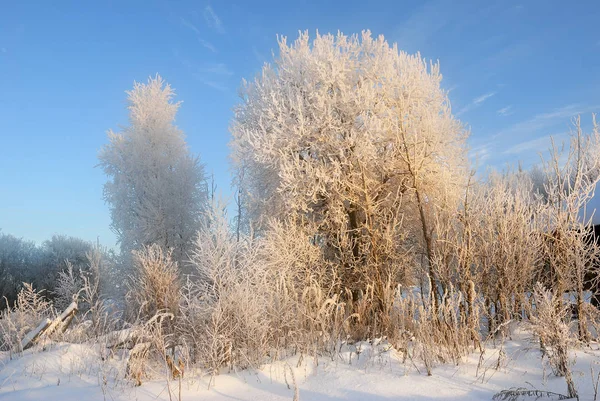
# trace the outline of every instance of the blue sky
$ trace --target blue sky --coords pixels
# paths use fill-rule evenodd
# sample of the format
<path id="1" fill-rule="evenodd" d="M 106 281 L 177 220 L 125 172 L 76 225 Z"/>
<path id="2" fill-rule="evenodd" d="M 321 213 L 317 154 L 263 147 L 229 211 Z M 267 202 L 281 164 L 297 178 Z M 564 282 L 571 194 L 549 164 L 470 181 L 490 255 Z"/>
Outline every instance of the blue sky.
<path id="1" fill-rule="evenodd" d="M 277 47 L 276 34 L 295 39 L 299 30 L 353 33 L 368 29 L 411 53 L 418 51 L 427 59 L 440 60 L 444 87 L 449 90 L 454 113 L 471 128 L 470 146 L 481 167 L 505 165 L 522 159 L 527 165 L 537 160 L 536 153 L 548 147 L 550 134 L 562 139 L 568 131 L 570 118 L 580 112 L 589 126 L 591 112 L 600 112 L 600 9 L 596 1 L 500 1 L 309 1 L 305 2 L 101 1 L 0 1 L 0 228 L 5 232 L 41 243 L 55 233 L 75 236 L 113 246 L 116 238 L 109 228 L 109 211 L 102 199 L 103 173 L 95 167 L 97 152 L 106 141 L 106 131 L 127 123 L 125 90 L 159 72 L 175 89 L 183 103 L 176 123 L 185 131 L 192 151 L 200 156 L 223 194 L 230 195 L 230 177 L 227 157 L 228 129 L 241 78 L 252 78 Z"/>

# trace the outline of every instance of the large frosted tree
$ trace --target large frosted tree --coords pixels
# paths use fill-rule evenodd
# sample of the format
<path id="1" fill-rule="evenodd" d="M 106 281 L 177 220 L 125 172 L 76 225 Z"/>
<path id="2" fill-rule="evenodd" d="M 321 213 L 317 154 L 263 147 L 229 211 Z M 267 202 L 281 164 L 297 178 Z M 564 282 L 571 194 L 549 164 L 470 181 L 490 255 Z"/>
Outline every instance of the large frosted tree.
<path id="1" fill-rule="evenodd" d="M 279 43 L 279 54 L 273 65 L 265 65 L 255 81 L 244 83 L 232 127 L 233 160 L 242 179 L 248 219 L 260 227 L 266 218 L 293 219 L 301 226 L 317 226 L 314 236 L 327 258 L 337 266 L 335 274 L 341 278 L 342 286 L 356 294 L 372 284 L 380 303 L 385 304 L 386 290 L 410 276 L 409 269 L 415 262 L 403 263 L 409 253 L 421 261 L 433 288 L 437 277 L 432 265 L 436 258 L 434 225 L 448 214 L 456 213 L 469 175 L 466 162 L 466 130 L 452 115 L 446 92 L 440 86 L 441 77 L 438 64 L 430 64 L 417 55 L 409 55 L 388 44 L 382 37 L 372 38 L 368 31 L 359 36 L 317 35 L 312 43 L 305 32 L 290 46 L 283 37 Z"/>
<path id="2" fill-rule="evenodd" d="M 104 188 L 104 198 L 110 206 L 113 229 L 117 235 L 123 254 L 127 257 L 133 249 L 152 244 L 157 244 L 166 250 L 172 250 L 174 259 L 181 262 L 186 259 L 187 251 L 197 231 L 202 209 L 206 202 L 206 196 L 204 171 L 199 159 L 191 154 L 186 143 L 184 134 L 174 123 L 180 102 L 174 102 L 174 90 L 159 76 L 149 79 L 147 84 L 135 83 L 132 91 L 128 91 L 129 126 L 123 128 L 121 132 L 108 131 L 109 143 L 103 147 L 99 155 L 100 164 L 109 179 Z"/>

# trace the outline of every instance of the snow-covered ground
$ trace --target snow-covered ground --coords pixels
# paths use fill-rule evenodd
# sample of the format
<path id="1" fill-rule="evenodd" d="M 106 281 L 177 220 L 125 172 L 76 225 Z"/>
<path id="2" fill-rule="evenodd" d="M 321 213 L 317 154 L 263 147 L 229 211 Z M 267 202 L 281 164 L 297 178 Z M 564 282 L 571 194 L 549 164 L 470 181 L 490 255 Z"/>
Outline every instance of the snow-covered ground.
<path id="1" fill-rule="evenodd" d="M 242 371 L 218 375 L 208 390 L 209 377 L 201 377 L 195 372 L 186 372 L 186 376 L 181 382 L 181 400 L 290 400 L 294 398 L 294 379 L 289 372 L 292 367 L 298 387 L 300 400 L 328 401 L 335 400 L 360 400 L 373 401 L 398 400 L 491 400 L 494 394 L 502 390 L 517 387 L 567 394 L 564 378 L 554 376 L 550 367 L 542 359 L 539 349 L 528 332 L 518 331 L 504 345 L 498 369 L 500 347 L 489 343 L 484 354 L 474 353 L 458 366 L 444 365 L 434 368 L 433 376 L 427 377 L 420 363 L 402 360 L 401 355 L 384 344 L 373 345 L 366 343 L 349 346 L 334 360 L 322 356 L 316 365 L 314 359 L 305 359 L 298 365 L 298 357 L 267 365 L 258 371 Z M 139 388 L 124 380 L 123 363 L 109 357 L 102 363 L 96 349 L 90 345 L 52 344 L 45 350 L 28 350 L 21 356 L 10 360 L 8 353 L 3 355 L 0 364 L 0 400 L 170 400 L 179 398 L 179 382 L 158 379 L 146 382 Z M 573 367 L 574 378 L 581 400 L 594 400 L 594 384 L 600 371 L 600 346 L 594 343 L 590 347 L 579 349 L 572 354 L 576 361 Z"/>

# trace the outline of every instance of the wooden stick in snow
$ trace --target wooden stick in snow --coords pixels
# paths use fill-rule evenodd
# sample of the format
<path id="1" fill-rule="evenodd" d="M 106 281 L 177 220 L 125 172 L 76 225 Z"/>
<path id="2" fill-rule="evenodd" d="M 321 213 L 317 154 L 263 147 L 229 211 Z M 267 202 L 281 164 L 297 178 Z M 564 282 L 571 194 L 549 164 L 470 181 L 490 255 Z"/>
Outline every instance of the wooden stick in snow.
<path id="1" fill-rule="evenodd" d="M 64 321 L 68 320 L 67 324 L 70 323 L 72 316 L 77 312 L 78 308 L 77 304 L 74 300 L 63 312 L 59 317 L 54 320 L 50 326 L 46 329 L 41 334 L 46 336 L 52 334 Z M 63 330 L 67 328 L 64 326 Z"/>
<path id="2" fill-rule="evenodd" d="M 62 314 L 53 321 L 47 318 L 46 318 L 39 324 L 37 328 L 27 334 L 21 342 L 21 349 L 25 350 L 34 344 L 40 337 L 49 335 L 56 330 L 56 328 L 62 325 L 63 332 L 68 326 L 77 310 L 77 304 L 74 300 L 65 310 Z"/>
<path id="3" fill-rule="evenodd" d="M 31 331 L 22 339 L 21 344 L 21 349 L 24 350 L 30 347 L 33 343 L 40 335 L 52 322 L 49 318 L 45 318 L 35 329 Z"/>

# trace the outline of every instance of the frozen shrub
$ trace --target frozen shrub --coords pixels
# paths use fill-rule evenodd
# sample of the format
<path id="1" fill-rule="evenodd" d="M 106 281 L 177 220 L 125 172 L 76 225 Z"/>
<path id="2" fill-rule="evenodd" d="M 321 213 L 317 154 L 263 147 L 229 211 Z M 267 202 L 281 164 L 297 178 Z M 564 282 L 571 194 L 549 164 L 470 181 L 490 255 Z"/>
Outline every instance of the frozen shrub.
<path id="1" fill-rule="evenodd" d="M 268 352 L 269 334 L 269 325 L 267 310 L 268 301 L 267 294 L 269 290 L 264 265 L 257 262 L 257 252 L 261 247 L 250 238 L 245 238 L 238 242 L 229 231 L 226 218 L 220 214 L 219 209 L 214 207 L 212 214 L 198 234 L 196 249 L 191 257 L 200 279 L 193 281 L 189 279 L 183 289 L 179 330 L 185 340 L 192 344 L 194 357 L 213 374 L 218 373 L 219 369 L 225 366 L 237 367 L 260 366 Z"/>
<path id="2" fill-rule="evenodd" d="M 531 318 L 532 329 L 539 337 L 542 350 L 547 357 L 554 372 L 557 376 L 564 376 L 567 384 L 569 397 L 576 398 L 577 394 L 573 380 L 571 370 L 572 361 L 569 356 L 569 349 L 575 344 L 569 323 L 568 317 L 570 313 L 569 305 L 563 301 L 562 297 L 552 290 L 546 289 L 539 283 L 535 287 L 534 296 L 535 308 Z"/>
<path id="3" fill-rule="evenodd" d="M 158 245 L 144 246 L 140 251 L 133 251 L 134 272 L 129 285 L 128 298 L 131 302 L 132 310 L 147 320 L 159 312 L 168 312 L 176 314 L 179 307 L 180 281 L 177 263 L 172 260 L 170 252 L 166 252 Z"/>
<path id="4" fill-rule="evenodd" d="M 43 319 L 47 318 L 53 315 L 53 311 L 50 302 L 46 300 L 41 291 L 36 291 L 31 284 L 23 283 L 23 287 L 18 294 L 16 301 L 12 308 L 9 306 L 1 312 L 0 325 L 0 349 L 15 352 L 21 351 L 21 342 L 27 333 L 37 327 Z"/>
<path id="5" fill-rule="evenodd" d="M 54 293 L 55 297 L 54 304 L 57 309 L 61 310 L 67 307 L 73 300 L 79 291 L 83 286 L 83 281 L 81 277 L 81 271 L 74 271 L 73 265 L 67 259 L 66 264 L 66 270 L 59 272 L 55 290 Z"/>

